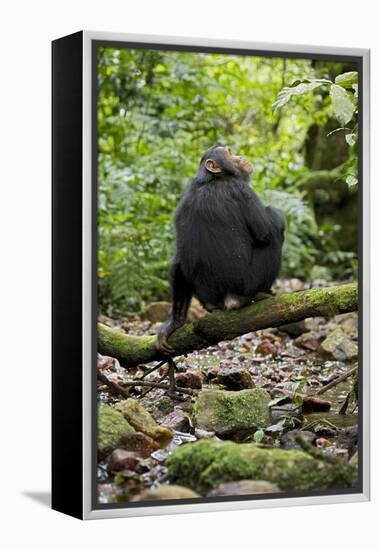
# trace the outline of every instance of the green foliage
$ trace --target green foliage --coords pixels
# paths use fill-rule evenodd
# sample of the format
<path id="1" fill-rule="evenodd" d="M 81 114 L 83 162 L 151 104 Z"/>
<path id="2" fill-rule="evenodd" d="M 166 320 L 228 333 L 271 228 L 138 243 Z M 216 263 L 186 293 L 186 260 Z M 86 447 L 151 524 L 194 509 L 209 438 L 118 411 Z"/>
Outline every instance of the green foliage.
<path id="1" fill-rule="evenodd" d="M 330 89 L 330 94 L 333 110 L 338 121 L 341 125 L 346 126 L 351 120 L 353 116 L 355 108 L 353 102 L 351 101 L 347 92 L 343 87 L 335 84 L 331 84 Z"/>
<path id="2" fill-rule="evenodd" d="M 289 87 L 285 87 L 280 91 L 276 100 L 273 105 L 274 111 L 282 107 L 294 96 L 300 96 L 304 94 L 312 91 L 324 84 L 331 84 L 330 80 L 324 79 L 306 79 L 302 81 L 297 80 Z"/>
<path id="3" fill-rule="evenodd" d="M 353 149 L 357 140 L 357 125 L 354 118 L 358 111 L 358 73 L 354 71 L 338 74 L 335 78 L 334 83 L 330 80 L 313 78 L 309 79 L 297 80 L 289 87 L 285 87 L 279 92 L 276 100 L 273 105 L 274 111 L 279 109 L 288 103 L 290 99 L 296 96 L 303 96 L 322 86 L 328 93 L 333 116 L 338 120 L 342 127 L 332 131 L 329 135 L 336 132 L 342 131 L 346 132 L 345 139 L 348 145 Z M 350 187 L 356 185 L 358 182 L 356 170 L 357 158 L 354 149 L 351 154 L 352 163 L 354 166 L 354 173 L 350 173 L 346 175 L 346 182 Z M 346 126 L 353 120 L 353 129 Z"/>
<path id="4" fill-rule="evenodd" d="M 291 194 L 287 192 L 274 189 L 268 189 L 261 194 L 263 202 L 280 209 L 284 212 L 286 219 L 286 237 L 283 249 L 282 271 L 285 276 L 306 279 L 315 262 L 317 251 L 311 238 L 317 233 L 317 227 L 312 210 L 300 195 Z"/>
<path id="5" fill-rule="evenodd" d="M 323 90 L 333 82 L 325 75 L 319 75 L 309 60 L 250 57 L 245 56 L 134 49 L 99 48 L 98 55 L 98 293 L 100 310 L 109 313 L 122 313 L 140 310 L 147 301 L 169 298 L 168 271 L 173 249 L 173 213 L 184 184 L 196 172 L 199 160 L 205 149 L 216 143 L 227 144 L 252 160 L 254 168 L 252 183 L 254 189 L 269 203 L 284 209 L 287 220 L 287 234 L 284 255 L 283 271 L 285 275 L 306 278 L 320 255 L 317 242 L 319 230 L 307 197 L 298 187 L 299 178 L 308 170 L 304 165 L 303 148 L 308 129 L 314 123 L 324 125 L 330 115 L 330 101 L 321 109 Z M 352 75 L 333 85 L 344 90 L 351 99 L 356 81 Z M 356 132 L 352 127 L 346 135 L 346 142 L 355 144 Z M 347 175 L 352 186 L 356 175 L 353 161 Z"/>

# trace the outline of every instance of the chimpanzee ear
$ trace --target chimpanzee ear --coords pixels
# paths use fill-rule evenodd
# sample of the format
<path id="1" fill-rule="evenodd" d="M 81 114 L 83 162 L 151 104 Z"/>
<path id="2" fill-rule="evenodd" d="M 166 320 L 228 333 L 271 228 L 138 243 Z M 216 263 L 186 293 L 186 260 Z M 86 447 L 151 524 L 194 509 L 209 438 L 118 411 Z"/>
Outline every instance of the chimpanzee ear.
<path id="1" fill-rule="evenodd" d="M 222 171 L 221 167 L 212 159 L 207 159 L 205 162 L 205 167 L 209 172 L 214 173 L 221 173 Z"/>

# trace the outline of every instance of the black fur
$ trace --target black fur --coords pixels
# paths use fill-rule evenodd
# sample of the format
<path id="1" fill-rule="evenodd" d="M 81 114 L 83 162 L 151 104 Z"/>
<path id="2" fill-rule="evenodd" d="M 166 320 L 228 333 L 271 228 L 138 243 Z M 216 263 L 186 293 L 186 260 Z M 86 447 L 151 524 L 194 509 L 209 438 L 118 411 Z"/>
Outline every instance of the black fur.
<path id="1" fill-rule="evenodd" d="M 280 270 L 282 246 L 284 238 L 284 216 L 280 210 L 265 206 L 248 185 L 249 175 L 234 163 L 228 161 L 223 147 L 216 146 L 208 150 L 201 160 L 198 172 L 185 188 L 175 214 L 176 242 L 176 253 L 173 261 L 172 272 L 173 305 L 172 318 L 162 326 L 160 333 L 168 335 L 185 322 L 191 296 L 195 295 L 205 307 L 225 309 L 225 299 L 228 294 L 238 297 L 239 308 L 252 301 L 257 292 L 269 291 Z M 205 167 L 205 160 L 213 158 L 222 169 L 220 174 L 210 173 Z"/>

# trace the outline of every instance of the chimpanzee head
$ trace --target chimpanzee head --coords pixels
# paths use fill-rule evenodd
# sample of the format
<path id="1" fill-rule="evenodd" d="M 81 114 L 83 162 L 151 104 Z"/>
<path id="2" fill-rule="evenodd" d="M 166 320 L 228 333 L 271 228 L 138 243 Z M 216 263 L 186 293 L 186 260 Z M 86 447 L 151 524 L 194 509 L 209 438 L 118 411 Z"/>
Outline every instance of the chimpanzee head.
<path id="1" fill-rule="evenodd" d="M 200 168 L 206 171 L 210 175 L 215 177 L 230 176 L 246 179 L 252 173 L 252 165 L 244 156 L 237 156 L 233 154 L 230 147 L 217 145 L 208 149 L 203 156 L 200 162 Z"/>

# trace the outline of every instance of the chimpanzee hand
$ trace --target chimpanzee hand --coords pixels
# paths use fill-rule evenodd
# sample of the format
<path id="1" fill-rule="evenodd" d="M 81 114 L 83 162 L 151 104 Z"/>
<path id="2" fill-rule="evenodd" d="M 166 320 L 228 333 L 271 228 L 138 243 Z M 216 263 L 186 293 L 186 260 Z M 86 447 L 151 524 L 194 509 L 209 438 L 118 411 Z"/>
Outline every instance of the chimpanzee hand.
<path id="1" fill-rule="evenodd" d="M 168 344 L 168 338 L 178 327 L 177 322 L 176 324 L 174 320 L 170 319 L 163 323 L 159 329 L 157 336 L 156 349 L 161 353 L 165 355 L 169 355 L 174 352 L 174 348 Z"/>

